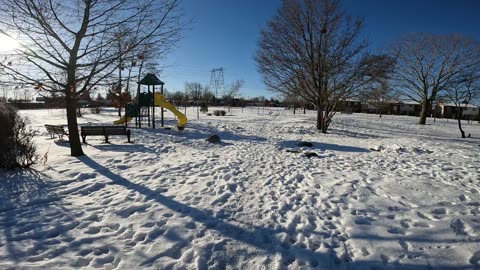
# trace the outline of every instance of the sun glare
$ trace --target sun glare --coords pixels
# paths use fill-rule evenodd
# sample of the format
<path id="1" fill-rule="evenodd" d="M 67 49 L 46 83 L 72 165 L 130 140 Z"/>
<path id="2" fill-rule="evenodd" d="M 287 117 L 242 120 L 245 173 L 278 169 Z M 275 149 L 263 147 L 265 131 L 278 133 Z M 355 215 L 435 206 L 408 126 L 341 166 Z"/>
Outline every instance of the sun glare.
<path id="1" fill-rule="evenodd" d="M 5 35 L 0 34 L 0 52 L 10 52 L 18 48 L 19 48 L 19 43 L 15 40 Z"/>

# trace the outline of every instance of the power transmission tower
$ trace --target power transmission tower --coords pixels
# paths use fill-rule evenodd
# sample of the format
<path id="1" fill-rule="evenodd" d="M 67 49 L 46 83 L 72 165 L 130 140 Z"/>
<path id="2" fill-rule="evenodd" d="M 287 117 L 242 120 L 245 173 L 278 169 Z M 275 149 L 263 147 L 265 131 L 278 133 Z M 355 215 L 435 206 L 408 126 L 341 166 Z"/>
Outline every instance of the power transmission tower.
<path id="1" fill-rule="evenodd" d="M 214 95 L 216 101 L 218 94 L 219 91 L 224 91 L 225 86 L 224 83 L 224 72 L 223 74 L 224 68 L 222 67 L 218 68 L 215 68 L 211 70 L 210 88 L 213 92 L 214 90 L 215 97 Z"/>

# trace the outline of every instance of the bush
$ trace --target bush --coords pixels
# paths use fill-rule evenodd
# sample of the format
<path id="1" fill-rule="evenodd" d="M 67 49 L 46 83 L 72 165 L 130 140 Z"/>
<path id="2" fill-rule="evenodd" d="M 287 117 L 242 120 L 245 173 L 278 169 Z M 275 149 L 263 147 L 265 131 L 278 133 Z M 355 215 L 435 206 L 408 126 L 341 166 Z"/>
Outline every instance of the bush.
<path id="1" fill-rule="evenodd" d="M 89 108 L 85 106 L 78 106 L 76 112 L 77 117 L 83 117 L 83 115 L 87 114 L 89 110 Z"/>
<path id="2" fill-rule="evenodd" d="M 90 106 L 90 112 L 93 114 L 100 114 L 101 112 L 101 108 L 102 104 L 99 102 L 92 102 Z"/>
<path id="3" fill-rule="evenodd" d="M 215 110 L 214 113 L 215 116 L 224 116 L 226 115 L 226 111 L 222 110 Z"/>
<path id="4" fill-rule="evenodd" d="M 33 143 L 33 139 L 35 132 L 32 128 L 28 127 L 28 119 L 19 116 L 15 108 L 4 103 L 0 103 L 0 168 L 6 169 L 23 168 L 27 168 L 38 162 L 40 156 L 36 154 L 36 149 Z"/>
<path id="5" fill-rule="evenodd" d="M 208 112 L 208 105 L 206 103 L 202 103 L 200 106 L 200 112 L 204 113 Z"/>

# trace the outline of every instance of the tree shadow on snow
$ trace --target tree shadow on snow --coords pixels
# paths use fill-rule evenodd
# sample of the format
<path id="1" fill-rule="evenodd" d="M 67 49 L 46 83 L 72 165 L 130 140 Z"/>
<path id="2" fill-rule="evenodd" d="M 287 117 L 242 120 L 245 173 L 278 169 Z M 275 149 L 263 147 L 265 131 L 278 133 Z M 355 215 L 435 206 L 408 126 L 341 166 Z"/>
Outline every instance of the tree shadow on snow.
<path id="1" fill-rule="evenodd" d="M 68 140 L 66 140 L 60 141 L 62 140 L 55 139 L 54 142 L 57 146 L 63 147 L 67 147 L 70 148 L 70 145 Z"/>
<path id="2" fill-rule="evenodd" d="M 136 152 L 146 153 L 150 152 L 151 153 L 155 152 L 153 149 L 145 147 L 145 145 L 132 143 L 133 144 L 124 143 L 126 144 L 117 144 L 106 143 L 102 144 L 97 144 L 89 145 L 97 149 L 102 151 L 121 152 L 135 153 Z"/>
<path id="3" fill-rule="evenodd" d="M 49 248 L 49 259 L 58 256 L 68 250 L 64 247 L 50 246 L 58 240 L 57 239 L 68 236 L 70 230 L 78 225 L 78 221 L 75 220 L 69 209 L 64 207 L 60 197 L 52 191 L 53 186 L 48 176 L 34 170 L 27 169 L 12 171 L 0 172 L 0 229 L 3 233 L 5 241 L 5 255 L 0 255 L 0 261 L 17 265 L 20 263 L 30 263 L 44 260 L 43 253 Z M 27 240 L 29 244 L 29 249 L 24 248 Z"/>
<path id="4" fill-rule="evenodd" d="M 294 254 L 296 258 L 299 258 L 305 261 L 309 261 L 314 265 L 323 262 L 329 262 L 331 258 L 329 254 L 322 253 L 307 249 L 291 246 L 287 249 L 281 248 L 282 242 L 274 236 L 283 231 L 275 229 L 253 226 L 247 229 L 229 223 L 223 219 L 215 217 L 205 211 L 197 209 L 193 207 L 174 200 L 156 191 L 152 190 L 147 187 L 130 181 L 118 175 L 113 173 L 87 156 L 80 157 L 78 159 L 112 181 L 112 183 L 135 191 L 145 196 L 145 200 L 153 200 L 172 210 L 187 216 L 198 222 L 203 223 L 207 229 L 215 231 L 226 237 L 255 247 L 269 254 L 279 254 L 283 257 L 287 257 L 290 254 Z M 152 259 L 148 258 L 142 265 L 147 265 L 153 263 Z M 155 258 L 160 258 L 156 255 Z"/>
<path id="5" fill-rule="evenodd" d="M 364 148 L 352 146 L 340 145 L 327 143 L 309 142 L 313 145 L 312 147 L 308 147 L 308 149 L 317 150 L 328 150 L 332 151 L 349 152 L 366 153 L 371 151 L 370 150 L 366 148 Z M 285 148 L 300 148 L 299 144 L 303 142 L 301 141 L 293 141 L 290 140 L 286 141 L 282 141 L 278 143 L 279 146 Z"/>
<path id="6" fill-rule="evenodd" d="M 274 229 L 270 228 L 244 224 L 247 228 L 238 226 L 224 219 L 216 217 L 206 211 L 195 208 L 172 199 L 143 185 L 132 182 L 112 172 L 87 156 L 83 156 L 78 159 L 112 181 L 112 183 L 137 192 L 145 196 L 145 201 L 152 200 L 166 207 L 183 215 L 188 216 L 195 221 L 203 224 L 209 230 L 214 231 L 220 234 L 225 238 L 235 240 L 256 248 L 269 255 L 281 255 L 282 261 L 287 262 L 298 259 L 308 263 L 312 268 L 329 269 L 365 269 L 377 269 L 374 267 L 383 267 L 384 265 L 382 261 L 367 260 L 354 262 L 340 260 L 332 255 L 333 251 L 321 252 L 292 245 L 285 246 L 284 242 L 278 238 L 277 234 L 282 233 L 292 233 L 292 231 L 286 228 Z M 147 267 L 163 256 L 168 256 L 164 252 L 145 259 L 141 265 Z M 410 269 L 416 270 L 425 269 L 426 265 L 419 265 L 403 264 L 400 266 Z M 469 269 L 464 267 L 450 268 L 448 269 Z M 216 247 L 217 252 L 223 247 Z"/>
<path id="7" fill-rule="evenodd" d="M 25 169 L 21 170 L 17 170 L 1 172 L 0 173 L 2 179 L 0 182 L 0 199 L 2 202 L 9 201 L 15 201 L 20 203 L 24 200 L 41 198 L 47 196 L 50 189 L 50 184 L 47 180 L 46 176 L 32 169 Z"/>
<path id="8" fill-rule="evenodd" d="M 385 138 L 385 136 L 382 136 L 370 134 L 359 132 L 344 129 L 332 128 L 330 130 L 331 135 L 332 134 L 348 137 L 363 139 L 376 139 Z"/>

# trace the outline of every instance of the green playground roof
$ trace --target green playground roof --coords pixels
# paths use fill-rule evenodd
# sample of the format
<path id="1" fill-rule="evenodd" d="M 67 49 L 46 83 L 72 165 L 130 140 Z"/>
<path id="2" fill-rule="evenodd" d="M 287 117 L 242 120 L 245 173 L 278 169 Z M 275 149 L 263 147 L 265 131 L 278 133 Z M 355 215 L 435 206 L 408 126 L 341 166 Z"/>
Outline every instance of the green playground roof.
<path id="1" fill-rule="evenodd" d="M 164 85 L 164 82 L 162 81 L 155 75 L 151 73 L 147 73 L 144 78 L 139 81 L 138 84 L 143 85 Z"/>

